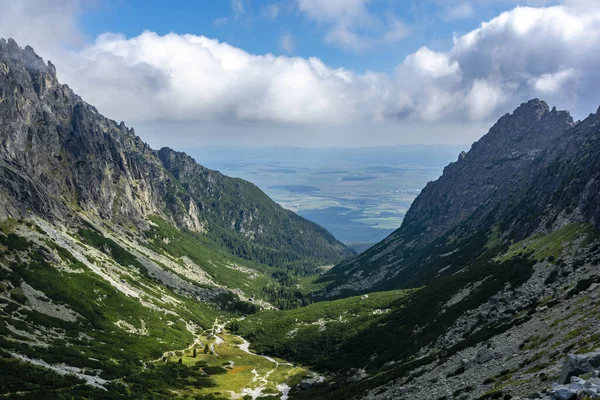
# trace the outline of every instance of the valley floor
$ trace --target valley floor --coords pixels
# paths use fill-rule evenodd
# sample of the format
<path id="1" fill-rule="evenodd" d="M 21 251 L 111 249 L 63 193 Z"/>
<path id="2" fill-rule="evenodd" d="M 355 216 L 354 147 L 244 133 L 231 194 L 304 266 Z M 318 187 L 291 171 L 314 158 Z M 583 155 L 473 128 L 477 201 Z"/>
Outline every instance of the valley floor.
<path id="1" fill-rule="evenodd" d="M 164 368 L 170 364 L 179 364 L 189 368 L 200 370 L 211 375 L 211 379 L 215 386 L 198 388 L 191 384 L 178 391 L 179 395 L 196 397 L 202 395 L 209 398 L 256 399 L 268 396 L 269 398 L 287 400 L 290 389 L 308 375 L 307 369 L 292 364 L 283 360 L 255 354 L 249 350 L 250 343 L 240 336 L 236 335 L 225 329 L 226 323 L 219 324 L 217 319 L 212 330 L 203 332 L 190 347 L 183 351 L 176 351 L 168 352 L 160 359 L 154 362 L 155 368 Z"/>
<path id="2" fill-rule="evenodd" d="M 176 350 L 165 352 L 162 357 L 146 363 L 146 370 L 153 371 L 153 376 L 172 375 L 175 370 L 180 378 L 178 385 L 168 388 L 174 396 L 185 398 L 218 399 L 236 399 L 253 400 L 265 398 L 287 400 L 291 389 L 306 378 L 310 379 L 321 378 L 306 369 L 283 360 L 256 354 L 249 349 L 250 343 L 240 336 L 233 334 L 224 327 L 229 323 L 219 323 L 217 319 L 213 328 L 202 332 L 186 350 Z M 34 366 L 63 377 L 72 378 L 77 381 L 73 386 L 60 389 L 63 391 L 85 384 L 101 390 L 100 393 L 108 389 L 107 394 L 111 392 L 109 383 L 123 383 L 124 379 L 105 380 L 84 370 L 64 364 L 50 364 L 42 360 L 11 352 L 13 364 L 21 367 Z M 30 394 L 37 396 L 36 392 L 20 391 L 4 393 L 1 397 L 26 397 Z M 138 379 L 129 377 L 135 381 Z"/>

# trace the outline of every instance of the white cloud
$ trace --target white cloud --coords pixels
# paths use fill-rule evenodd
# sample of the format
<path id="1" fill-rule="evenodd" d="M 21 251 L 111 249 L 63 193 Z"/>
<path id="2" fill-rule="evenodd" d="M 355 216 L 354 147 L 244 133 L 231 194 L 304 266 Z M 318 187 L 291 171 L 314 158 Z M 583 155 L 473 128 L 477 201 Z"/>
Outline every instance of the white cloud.
<path id="1" fill-rule="evenodd" d="M 595 51 L 600 39 L 600 13 L 577 13 L 564 5 L 546 8 L 516 8 L 484 23 L 478 28 L 464 35 L 455 37 L 453 47 L 443 53 L 424 47 L 405 58 L 393 76 L 374 73 L 357 74 L 348 70 L 331 68 L 318 59 L 251 54 L 227 44 L 200 36 L 171 34 L 163 36 L 148 32 L 133 38 L 106 34 L 76 55 L 69 66 L 62 66 L 59 71 L 83 96 L 109 115 L 127 120 L 216 120 L 303 124 L 344 123 L 352 121 L 458 121 L 489 120 L 532 97 L 542 97 L 560 106 L 580 108 L 596 106 L 600 74 L 600 62 Z M 291 49 L 291 37 L 283 36 L 281 47 Z M 335 15 L 334 8 L 324 8 L 323 18 Z"/>
<path id="2" fill-rule="evenodd" d="M 465 35 L 455 37 L 453 47 L 445 52 L 436 52 L 427 48 L 422 48 L 407 57 L 397 70 L 399 90 L 407 91 L 414 104 L 408 115 L 419 118 L 483 120 L 493 118 L 531 97 L 541 97 L 561 107 L 569 108 L 576 112 L 597 108 L 600 71 L 600 59 L 595 55 L 597 45 L 600 41 L 600 12 L 597 7 L 588 9 L 583 14 L 582 9 L 564 6 L 554 6 L 542 8 L 519 7 L 498 16 Z"/>
<path id="3" fill-rule="evenodd" d="M 402 67 L 408 67 L 414 70 L 418 74 L 426 77 L 437 78 L 453 75 L 456 75 L 460 73 L 460 67 L 458 61 L 454 61 L 450 59 L 449 55 L 432 51 L 426 47 L 422 47 L 416 52 L 406 57 Z"/>
<path id="4" fill-rule="evenodd" d="M 79 44 L 82 39 L 79 29 L 77 20 L 81 7 L 80 0 L 0 0 L 0 35 L 4 37 L 12 37 L 20 43 L 28 44 L 35 48 L 49 50 L 54 50 L 59 46 L 70 46 Z"/>
<path id="5" fill-rule="evenodd" d="M 104 112 L 120 119 L 141 121 L 156 120 L 207 120 L 216 119 L 297 123 L 319 123 L 339 122 L 349 118 L 367 118 L 368 111 L 357 107 L 362 87 L 370 83 L 362 76 L 357 76 L 345 70 L 329 68 L 317 59 L 309 59 L 254 55 L 224 43 L 198 36 L 169 34 L 162 37 L 148 31 L 130 40 L 120 35 L 103 35 L 92 45 L 84 49 L 70 64 L 76 68 L 61 68 L 61 74 L 91 102 Z"/>
<path id="6" fill-rule="evenodd" d="M 475 79 L 466 97 L 467 113 L 471 120 L 480 120 L 490 116 L 495 109 L 504 101 L 504 95 L 500 86 L 483 79 Z"/>
<path id="7" fill-rule="evenodd" d="M 533 84 L 536 90 L 542 93 L 552 94 L 556 93 L 562 89 L 569 81 L 575 77 L 575 71 L 572 67 L 571 68 L 554 73 L 547 73 L 533 79 Z"/>
<path id="8" fill-rule="evenodd" d="M 161 36 L 151 32 L 128 38 L 121 35 L 105 34 L 81 50 L 64 52 L 52 59 L 58 68 L 59 77 L 107 116 L 134 124 L 154 124 L 158 121 L 185 124 L 248 124 L 273 127 L 278 133 L 281 126 L 304 126 L 309 137 L 313 132 L 328 132 L 322 126 L 335 126 L 338 133 L 344 131 L 341 126 L 365 127 L 374 122 L 384 123 L 388 128 L 402 120 L 401 125 L 427 123 L 439 126 L 492 120 L 529 98 L 540 97 L 561 108 L 569 108 L 582 115 L 597 108 L 600 85 L 600 58 L 596 57 L 600 34 L 600 11 L 597 6 L 585 9 L 581 0 L 569 0 L 570 4 L 541 8 L 519 7 L 501 14 L 468 33 L 456 36 L 452 45 L 443 52 L 424 47 L 405 57 L 392 75 L 370 72 L 359 74 L 346 69 L 332 68 L 319 59 L 252 54 L 222 42 L 201 36 L 170 34 Z M 26 0 L 15 2 L 0 1 L 5 11 L 0 17 L 0 36 L 16 38 L 22 46 L 30 42 L 42 56 L 58 54 L 49 50 L 78 36 L 77 17 L 80 3 L 55 0 L 56 9 L 48 6 L 50 0 Z M 334 27 L 344 26 L 329 21 L 352 20 L 350 27 L 370 27 L 371 21 L 363 15 L 367 2 L 357 0 L 324 2 L 303 0 L 320 10 L 314 17 Z M 365 37 L 350 28 L 337 31 L 337 40 L 367 46 L 372 45 L 372 37 Z M 281 47 L 288 51 L 294 47 L 292 37 L 281 37 Z M 12 21 L 37 21 L 47 24 L 17 24 Z M 347 9 L 339 11 L 340 4 L 350 4 Z"/>

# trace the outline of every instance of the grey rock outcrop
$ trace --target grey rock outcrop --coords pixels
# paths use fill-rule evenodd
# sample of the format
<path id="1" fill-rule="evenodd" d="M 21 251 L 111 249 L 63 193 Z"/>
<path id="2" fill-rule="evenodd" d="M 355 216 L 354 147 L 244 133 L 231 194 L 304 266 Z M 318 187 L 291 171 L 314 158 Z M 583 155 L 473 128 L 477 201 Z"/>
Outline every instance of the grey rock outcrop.
<path id="1" fill-rule="evenodd" d="M 259 261 L 282 264 L 281 259 L 291 262 L 306 259 L 315 264 L 333 264 L 353 254 L 322 228 L 280 207 L 255 186 L 242 180 L 230 178 L 200 166 L 191 157 L 166 148 L 155 152 L 135 134 L 134 130 L 103 116 L 92 106 L 86 103 L 67 86 L 58 82 L 55 67 L 39 58 L 31 47 L 20 48 L 14 40 L 0 39 L 0 217 L 18 217 L 33 214 L 68 224 L 77 212 L 82 211 L 119 225 L 146 230 L 148 216 L 156 215 L 178 227 L 204 233 L 243 256 Z M 263 255 L 261 260 L 252 246 L 247 245 L 251 241 L 256 244 Z"/>
<path id="2" fill-rule="evenodd" d="M 562 384 L 567 384 L 571 382 L 571 378 L 588 373 L 591 373 L 600 368 L 600 353 L 589 353 L 580 355 L 572 354 L 568 355 L 560 375 L 558 382 Z"/>
<path id="3" fill-rule="evenodd" d="M 470 238 L 479 237 L 495 227 L 499 241 L 519 241 L 535 233 L 547 234 L 570 222 L 588 223 L 600 228 L 600 123 L 600 114 L 593 114 L 583 121 L 575 123 L 568 112 L 549 108 L 545 102 L 535 99 L 521 105 L 513 113 L 503 116 L 471 149 L 445 168 L 442 177 L 428 184 L 411 206 L 400 228 L 387 238 L 353 260 L 340 264 L 330 271 L 332 283 L 323 295 L 329 297 L 353 293 L 420 286 L 435 277 L 455 273 L 457 266 L 443 260 L 455 257 L 461 242 L 466 246 Z M 452 242 L 457 245 L 437 255 L 436 250 Z"/>

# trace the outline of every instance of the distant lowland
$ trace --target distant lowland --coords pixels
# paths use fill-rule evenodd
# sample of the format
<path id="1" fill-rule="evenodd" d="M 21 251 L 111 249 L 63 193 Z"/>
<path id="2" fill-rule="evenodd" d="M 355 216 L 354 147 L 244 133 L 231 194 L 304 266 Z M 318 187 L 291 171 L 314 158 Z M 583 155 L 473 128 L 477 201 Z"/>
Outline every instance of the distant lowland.
<path id="1" fill-rule="evenodd" d="M 293 193 L 304 193 L 317 192 L 321 190 L 319 187 L 312 186 L 306 185 L 278 185 L 274 186 L 270 186 L 269 189 L 281 189 L 286 190 Z"/>
<path id="2" fill-rule="evenodd" d="M 359 253 L 388 236 L 400 226 L 406 212 L 423 187 L 440 176 L 444 166 L 453 161 L 465 146 L 446 145 L 432 146 L 397 146 L 361 148 L 314 148 L 274 147 L 270 148 L 210 147 L 185 149 L 200 163 L 229 175 L 247 180 L 255 184 L 282 206 L 324 227 L 338 239 Z"/>

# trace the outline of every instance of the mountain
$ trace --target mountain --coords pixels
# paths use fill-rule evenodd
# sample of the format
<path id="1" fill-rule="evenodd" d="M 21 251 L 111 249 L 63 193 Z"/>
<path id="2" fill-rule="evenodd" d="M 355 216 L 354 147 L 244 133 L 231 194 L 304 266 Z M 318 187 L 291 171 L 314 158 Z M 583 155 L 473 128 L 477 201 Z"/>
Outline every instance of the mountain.
<path id="1" fill-rule="evenodd" d="M 546 103 L 535 98 L 503 117 L 466 153 L 460 154 L 457 161 L 447 166 L 439 180 L 429 183 L 412 205 L 400 229 L 356 258 L 340 263 L 313 284 L 321 285 L 320 302 L 298 310 L 275 313 L 266 311 L 250 316 L 235 328 L 260 351 L 298 361 L 329 376 L 326 384 L 305 385 L 297 398 L 414 399 L 449 399 L 574 398 L 599 366 L 595 361 L 583 371 L 575 367 L 579 359 L 583 365 L 598 355 L 582 356 L 600 349 L 598 298 L 600 294 L 600 218 L 600 111 L 576 123 L 567 112 L 549 108 Z M 568 384 L 572 375 L 581 387 L 551 386 L 555 383 Z M 567 353 L 570 361 L 563 366 Z"/>
<path id="2" fill-rule="evenodd" d="M 600 361 L 600 234 L 600 111 L 579 122 L 539 100 L 531 100 L 500 119 L 488 133 L 420 193 L 399 229 L 358 257 L 345 259 L 353 254 L 321 228 L 278 206 L 252 184 L 203 168 L 187 155 L 168 149 L 152 150 L 126 126 L 107 119 L 58 81 L 52 63 L 44 63 L 29 46 L 22 50 L 13 40 L 0 40 L 0 370 L 0 394 L 12 398 L 174 398 L 227 399 L 231 398 L 358 399 L 550 399 L 595 398 L 599 389 Z"/>
<path id="3" fill-rule="evenodd" d="M 55 67 L 39 58 L 31 47 L 20 48 L 14 40 L 0 40 L 0 360 L 2 371 L 14 371 L 2 378 L 1 393 L 34 397 L 49 390 L 56 397 L 170 398 L 174 388 L 217 398 L 214 379 L 208 377 L 212 361 L 221 365 L 216 350 L 207 351 L 207 368 L 185 369 L 154 368 L 154 361 L 170 350 L 191 355 L 191 345 L 213 347 L 220 344 L 215 334 L 220 322 L 264 308 L 293 308 L 310 301 L 310 297 L 296 289 L 295 281 L 354 254 L 324 229 L 278 206 L 253 184 L 204 168 L 187 155 L 165 148 L 155 151 L 135 135 L 134 130 L 105 117 L 57 79 Z M 288 378 L 282 375 L 274 384 L 284 384 Z M 251 368 L 240 376 L 252 379 Z M 190 379 L 186 387 L 181 379 L 184 374 Z"/>
<path id="4" fill-rule="evenodd" d="M 94 107 L 82 101 L 68 86 L 59 84 L 52 63 L 44 64 L 29 46 L 22 51 L 13 40 L 0 42 L 2 117 L 2 189 L 4 216 L 21 216 L 30 212 L 64 221 L 68 220 L 73 208 L 121 225 L 130 225 L 143 230 L 148 227 L 147 216 L 157 215 L 177 227 L 203 233 L 231 249 L 233 253 L 247 259 L 271 265 L 283 265 L 301 262 L 313 266 L 331 264 L 352 253 L 322 228 L 280 207 L 249 182 L 230 178 L 202 167 L 187 155 L 165 148 L 155 152 L 122 123 L 118 124 L 100 115 Z"/>
<path id="5" fill-rule="evenodd" d="M 494 227 L 503 239 L 518 241 L 535 234 L 548 234 L 570 222 L 588 223 L 599 228 L 596 184 L 598 167 L 595 150 L 597 114 L 577 124 L 573 121 L 568 112 L 549 108 L 545 102 L 536 99 L 523 104 L 511 114 L 504 115 L 482 139 L 475 143 L 468 153 L 461 153 L 457 161 L 447 166 L 439 179 L 427 185 L 408 211 L 401 227 L 387 238 L 356 259 L 343 263 L 332 270 L 330 278 L 335 282 L 329 287 L 328 296 L 386 289 L 413 287 L 422 284 L 438 274 L 450 275 L 460 268 L 460 262 L 453 265 L 442 260 L 460 252 L 459 243 L 466 245 Z"/>

